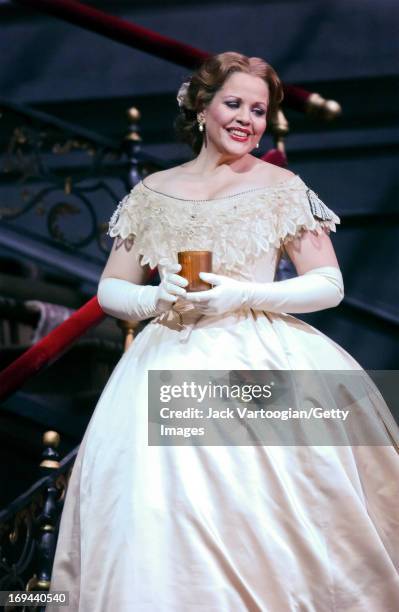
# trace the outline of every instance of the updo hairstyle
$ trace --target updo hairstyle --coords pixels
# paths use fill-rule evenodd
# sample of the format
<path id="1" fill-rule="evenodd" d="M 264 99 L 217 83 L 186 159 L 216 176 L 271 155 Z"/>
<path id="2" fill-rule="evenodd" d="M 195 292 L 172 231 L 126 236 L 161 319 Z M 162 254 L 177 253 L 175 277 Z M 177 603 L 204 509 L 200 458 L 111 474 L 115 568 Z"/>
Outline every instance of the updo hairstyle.
<path id="1" fill-rule="evenodd" d="M 180 101 L 180 112 L 175 122 L 175 128 L 178 139 L 190 145 L 196 155 L 202 147 L 203 135 L 198 129 L 197 114 L 210 103 L 217 91 L 221 88 L 228 77 L 235 72 L 241 72 L 262 78 L 268 86 L 269 92 L 269 102 L 266 115 L 267 122 L 273 116 L 284 96 L 281 82 L 276 72 L 270 65 L 260 58 L 256 57 L 248 57 L 236 52 L 226 52 L 208 57 L 192 75 L 189 84 Z"/>

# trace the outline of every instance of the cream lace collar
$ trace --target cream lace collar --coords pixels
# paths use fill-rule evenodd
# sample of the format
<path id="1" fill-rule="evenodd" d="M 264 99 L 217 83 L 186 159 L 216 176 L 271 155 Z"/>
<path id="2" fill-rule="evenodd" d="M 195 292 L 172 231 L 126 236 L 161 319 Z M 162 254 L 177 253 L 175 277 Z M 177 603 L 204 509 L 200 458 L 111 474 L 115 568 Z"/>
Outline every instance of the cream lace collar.
<path id="1" fill-rule="evenodd" d="M 225 196 L 206 200 L 188 200 L 153 190 L 141 181 L 122 199 L 111 218 L 108 233 L 112 237 L 120 236 L 124 239 L 134 234 L 138 261 L 143 265 L 148 264 L 155 269 L 161 258 L 166 258 L 177 262 L 177 252 L 184 250 L 211 250 L 214 255 L 214 270 L 239 273 L 255 262 L 262 253 L 281 246 L 302 233 L 306 229 L 319 233 L 323 230 L 335 232 L 339 217 L 321 201 L 315 192 L 308 188 L 299 176 L 295 176 L 276 186 L 256 188 Z"/>

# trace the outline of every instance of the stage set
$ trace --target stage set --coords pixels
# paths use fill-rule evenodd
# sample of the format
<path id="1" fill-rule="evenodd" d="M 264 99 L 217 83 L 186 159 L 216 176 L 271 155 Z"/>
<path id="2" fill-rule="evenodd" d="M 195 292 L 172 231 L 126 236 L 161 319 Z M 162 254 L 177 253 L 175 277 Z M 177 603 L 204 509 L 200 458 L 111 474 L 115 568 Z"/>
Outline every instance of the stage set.
<path id="1" fill-rule="evenodd" d="M 73 0 L 17 0 L 0 2 L 2 65 L 0 69 L 0 267 L 0 459 L 3 465 L 0 492 L 0 610 L 89 612 L 396 612 L 399 608 L 399 347 L 399 233 L 397 151 L 398 89 L 397 3 L 348 1 L 216 2 L 80 2 Z"/>

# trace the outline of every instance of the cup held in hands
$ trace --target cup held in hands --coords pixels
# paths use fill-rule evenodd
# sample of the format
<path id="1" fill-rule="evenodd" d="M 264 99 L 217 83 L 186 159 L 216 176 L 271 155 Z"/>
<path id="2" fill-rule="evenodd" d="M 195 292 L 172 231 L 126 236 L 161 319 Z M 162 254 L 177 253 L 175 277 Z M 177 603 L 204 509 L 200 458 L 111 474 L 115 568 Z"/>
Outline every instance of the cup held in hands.
<path id="1" fill-rule="evenodd" d="M 181 265 L 180 275 L 188 280 L 188 285 L 185 287 L 187 292 L 204 291 L 211 289 L 212 285 L 199 277 L 199 272 L 212 272 L 212 252 L 208 251 L 183 251 L 177 253 L 178 257 L 178 261 Z"/>

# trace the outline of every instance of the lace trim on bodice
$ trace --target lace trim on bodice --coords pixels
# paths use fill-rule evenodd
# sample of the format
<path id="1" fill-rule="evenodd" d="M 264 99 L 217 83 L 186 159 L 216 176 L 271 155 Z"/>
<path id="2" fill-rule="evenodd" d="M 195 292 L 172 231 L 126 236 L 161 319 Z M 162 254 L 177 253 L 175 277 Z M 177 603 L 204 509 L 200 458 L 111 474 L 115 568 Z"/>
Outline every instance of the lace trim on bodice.
<path id="1" fill-rule="evenodd" d="M 306 229 L 319 233 L 323 231 L 336 231 L 336 224 L 340 223 L 340 218 L 320 200 L 315 192 L 308 188 L 299 176 L 295 176 L 289 180 L 275 187 L 258 188 L 212 200 L 185 200 L 155 191 L 140 182 L 121 201 L 112 216 L 109 225 L 108 234 L 112 237 L 119 236 L 124 239 L 134 234 L 138 260 L 142 265 L 149 264 L 152 269 L 165 257 L 177 262 L 177 252 L 185 250 L 212 250 L 214 269 L 237 272 L 254 262 L 261 254 L 273 248 L 277 249 L 300 234 Z"/>

